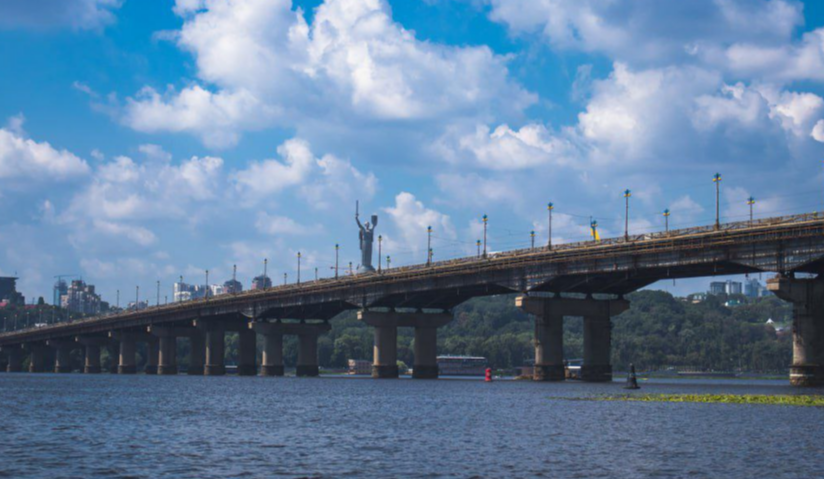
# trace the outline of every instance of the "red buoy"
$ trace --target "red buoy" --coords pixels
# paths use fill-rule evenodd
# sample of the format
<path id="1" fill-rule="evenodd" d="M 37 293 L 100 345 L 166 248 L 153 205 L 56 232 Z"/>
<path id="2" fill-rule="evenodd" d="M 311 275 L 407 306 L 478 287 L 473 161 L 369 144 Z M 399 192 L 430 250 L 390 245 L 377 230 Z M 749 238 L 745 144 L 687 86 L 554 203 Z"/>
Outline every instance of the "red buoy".
<path id="1" fill-rule="evenodd" d="M 492 380 L 492 372 L 491 368 L 486 368 L 485 373 L 485 382 L 491 382 Z"/>

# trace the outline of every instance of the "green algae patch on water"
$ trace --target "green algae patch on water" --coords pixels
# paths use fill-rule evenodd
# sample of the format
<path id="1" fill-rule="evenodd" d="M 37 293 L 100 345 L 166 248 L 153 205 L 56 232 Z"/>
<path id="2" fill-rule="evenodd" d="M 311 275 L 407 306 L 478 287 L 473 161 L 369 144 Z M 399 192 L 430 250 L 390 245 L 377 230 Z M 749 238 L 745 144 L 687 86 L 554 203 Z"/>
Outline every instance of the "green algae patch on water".
<path id="1" fill-rule="evenodd" d="M 585 398 L 574 398 L 578 400 L 601 401 L 657 402 L 670 403 L 701 403 L 724 404 L 746 404 L 792 406 L 801 406 L 824 407 L 824 396 L 820 395 L 745 395 L 723 394 L 649 394 L 628 395 L 596 396 Z"/>

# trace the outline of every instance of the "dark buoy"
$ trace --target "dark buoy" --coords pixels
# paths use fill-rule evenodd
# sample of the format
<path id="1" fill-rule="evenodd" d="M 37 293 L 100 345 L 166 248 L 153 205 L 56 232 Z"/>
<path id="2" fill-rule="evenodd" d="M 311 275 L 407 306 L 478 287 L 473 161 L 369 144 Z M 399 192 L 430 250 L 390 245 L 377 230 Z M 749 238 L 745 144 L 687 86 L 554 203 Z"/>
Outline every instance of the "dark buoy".
<path id="1" fill-rule="evenodd" d="M 639 384 L 638 386 L 637 379 L 634 364 L 630 364 L 630 370 L 625 388 L 626 389 L 640 389 Z"/>
<path id="2" fill-rule="evenodd" d="M 491 382 L 492 380 L 492 372 L 491 368 L 487 368 L 485 371 L 485 382 Z"/>

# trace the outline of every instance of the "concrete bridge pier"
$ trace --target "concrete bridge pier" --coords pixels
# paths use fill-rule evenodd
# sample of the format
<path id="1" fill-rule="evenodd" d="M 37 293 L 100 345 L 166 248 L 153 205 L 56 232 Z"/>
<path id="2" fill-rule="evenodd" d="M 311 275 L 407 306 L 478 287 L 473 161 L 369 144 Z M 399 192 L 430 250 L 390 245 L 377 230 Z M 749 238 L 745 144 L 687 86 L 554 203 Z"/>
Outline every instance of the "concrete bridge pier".
<path id="1" fill-rule="evenodd" d="M 299 342 L 298 345 L 298 356 L 296 368 L 296 376 L 301 377 L 315 377 L 319 376 L 319 365 L 317 351 L 317 343 L 319 331 L 307 331 L 298 335 Z"/>
<path id="2" fill-rule="evenodd" d="M 397 341 L 398 313 L 391 312 L 389 313 L 369 311 L 359 311 L 357 319 L 374 328 L 374 341 L 372 375 L 373 378 L 399 378 L 399 373 L 397 363 Z"/>
<path id="3" fill-rule="evenodd" d="M 205 333 L 197 329 L 190 335 L 190 348 L 189 367 L 187 371 L 187 375 L 204 375 L 204 366 L 206 350 L 206 337 Z"/>
<path id="4" fill-rule="evenodd" d="M 254 332 L 263 336 L 264 340 L 261 362 L 260 376 L 284 376 L 283 347 L 284 325 L 280 323 L 250 322 L 248 327 Z"/>
<path id="5" fill-rule="evenodd" d="M 111 333 L 111 337 L 115 339 L 119 342 L 119 348 L 117 374 L 136 374 L 137 370 L 136 365 L 136 333 L 129 331 L 121 331 Z"/>
<path id="6" fill-rule="evenodd" d="M 119 352 L 119 342 L 110 338 L 108 345 L 107 343 L 108 362 L 107 369 L 110 374 L 118 374 Z"/>
<path id="7" fill-rule="evenodd" d="M 7 347 L 0 348 L 0 352 L 1 351 L 7 354 L 7 359 L 6 372 L 13 373 L 18 372 L 22 372 L 22 368 L 24 353 L 22 349 L 18 346 L 9 346 Z"/>
<path id="8" fill-rule="evenodd" d="M 205 330 L 205 347 L 206 345 L 204 374 L 208 376 L 220 376 L 225 375 L 225 329 L 223 325 L 217 324 L 204 323 L 201 327 Z"/>
<path id="9" fill-rule="evenodd" d="M 101 337 L 86 337 L 78 336 L 75 339 L 78 344 L 85 348 L 84 374 L 97 374 L 101 372 L 101 348 L 109 344 L 109 339 Z"/>
<path id="10" fill-rule="evenodd" d="M 824 386 L 824 277 L 798 279 L 779 276 L 767 281 L 767 288 L 780 298 L 793 304 L 793 359 L 790 371 L 790 384 L 799 387 L 819 387 Z"/>
<path id="11" fill-rule="evenodd" d="M 533 381 L 563 381 L 565 377 L 563 342 L 563 321 L 564 317 L 560 308 L 552 306 L 560 304 L 558 298 L 521 296 L 516 298 L 516 307 L 535 317 L 535 359 L 533 375 Z"/>
<path id="12" fill-rule="evenodd" d="M 375 340 L 374 347 L 372 377 L 377 378 L 397 378 L 399 374 L 397 363 L 397 327 L 411 327 L 415 329 L 413 378 L 420 379 L 436 379 L 439 375 L 437 360 L 437 328 L 447 324 L 452 320 L 452 315 L 448 313 L 437 313 L 411 312 L 407 313 L 391 312 L 361 311 L 357 314 L 359 320 L 375 328 L 374 335 Z"/>
<path id="13" fill-rule="evenodd" d="M 177 352 L 177 337 L 192 337 L 201 333 L 197 328 L 181 326 L 168 327 L 151 325 L 146 329 L 152 336 L 156 337 L 158 352 L 157 374 L 162 375 L 178 375 Z"/>
<path id="14" fill-rule="evenodd" d="M 46 354 L 46 346 L 41 343 L 29 343 L 24 346 L 29 353 L 29 373 L 39 373 L 46 372 L 45 358 Z"/>
<path id="15" fill-rule="evenodd" d="M 256 360 L 257 354 L 256 335 L 254 331 L 249 329 L 242 329 L 238 331 L 238 345 L 239 349 L 238 366 L 238 376 L 255 376 L 257 372 Z"/>
<path id="16" fill-rule="evenodd" d="M 147 354 L 146 363 L 144 369 L 144 374 L 150 375 L 154 375 L 158 374 L 159 354 L 159 340 L 156 338 L 149 338 L 146 343 L 147 349 Z"/>
<path id="17" fill-rule="evenodd" d="M 68 373 L 72 372 L 71 361 L 71 351 L 75 345 L 75 341 L 63 340 L 48 340 L 46 343 L 47 346 L 56 349 L 54 372 L 57 373 Z"/>
<path id="18" fill-rule="evenodd" d="M 586 302 L 579 316 L 584 316 L 583 327 L 584 359 L 581 369 L 581 380 L 588 382 L 612 382 L 611 349 L 611 318 L 629 309 L 629 303 L 626 299 L 608 300 L 596 300 L 591 298 L 582 300 Z"/>

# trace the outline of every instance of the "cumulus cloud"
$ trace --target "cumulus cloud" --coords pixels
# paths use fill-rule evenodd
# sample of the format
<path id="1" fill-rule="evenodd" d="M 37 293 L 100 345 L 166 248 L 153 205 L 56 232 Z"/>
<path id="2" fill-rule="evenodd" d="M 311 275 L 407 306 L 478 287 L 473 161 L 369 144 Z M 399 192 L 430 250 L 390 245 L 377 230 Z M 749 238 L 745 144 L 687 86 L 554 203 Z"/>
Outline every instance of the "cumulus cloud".
<path id="1" fill-rule="evenodd" d="M 126 103 L 124 123 L 140 131 L 182 131 L 194 133 L 211 146 L 226 146 L 235 143 L 241 131 L 274 124 L 294 125 L 322 116 L 370 121 L 437 121 L 443 116 L 479 116 L 495 111 L 518 115 L 536 99 L 509 78 L 507 58 L 495 54 L 487 47 L 456 47 L 418 40 L 413 33 L 392 20 L 390 8 L 386 0 L 327 0 L 315 10 L 311 25 L 307 23 L 300 8 L 293 10 L 292 0 L 207 0 L 177 2 L 175 11 L 185 19 L 177 38 L 178 45 L 195 56 L 198 78 L 216 88 L 215 93 L 197 85 L 162 95 L 149 87 Z"/>
<path id="2" fill-rule="evenodd" d="M 121 6 L 123 0 L 9 0 L 0 2 L 0 29 L 47 29 L 67 27 L 76 30 L 98 30 L 114 22 L 116 18 L 113 12 Z"/>
<path id="3" fill-rule="evenodd" d="M 737 42 L 753 42 L 759 45 L 774 45 L 786 42 L 797 27 L 803 23 L 803 6 L 800 2 L 780 0 L 694 0 L 687 2 L 652 2 L 644 0 L 620 0 L 616 1 L 582 0 L 571 2 L 560 0 L 488 0 L 492 7 L 489 18 L 506 25 L 514 33 L 541 36 L 555 49 L 603 53 L 613 58 L 645 64 L 684 60 L 718 50 Z"/>
<path id="4" fill-rule="evenodd" d="M 89 173 L 89 166 L 85 161 L 65 149 L 59 150 L 54 148 L 47 142 L 38 142 L 27 138 L 23 129 L 23 116 L 12 117 L 7 128 L 0 128 L 0 179 L 27 178 L 33 180 L 64 180 L 83 176 Z"/>
<path id="5" fill-rule="evenodd" d="M 824 143 L 824 120 L 819 120 L 816 124 L 811 134 L 811 135 L 816 141 Z"/>
<path id="6" fill-rule="evenodd" d="M 315 157 L 308 142 L 301 139 L 292 139 L 283 143 L 277 150 L 280 159 L 269 159 L 252 163 L 242 170 L 236 172 L 233 179 L 236 188 L 246 204 L 255 204 L 289 188 L 297 188 L 302 198 L 314 208 L 322 210 L 357 199 L 368 200 L 374 195 L 377 188 L 377 178 L 371 173 L 363 173 L 353 166 L 350 162 L 328 154 L 319 158 Z"/>
<path id="7" fill-rule="evenodd" d="M 451 239 L 456 237 L 455 229 L 449 216 L 433 209 L 428 208 L 412 194 L 407 192 L 402 192 L 395 197 L 395 205 L 382 210 L 387 213 L 396 231 L 398 231 L 402 239 L 403 248 L 416 252 L 425 251 L 427 228 L 431 225 L 435 235 Z"/>
<path id="8" fill-rule="evenodd" d="M 303 235 L 322 229 L 318 226 L 308 226 L 298 223 L 293 219 L 285 216 L 271 215 L 262 211 L 258 216 L 255 225 L 258 230 L 263 233 L 274 236 Z"/>

